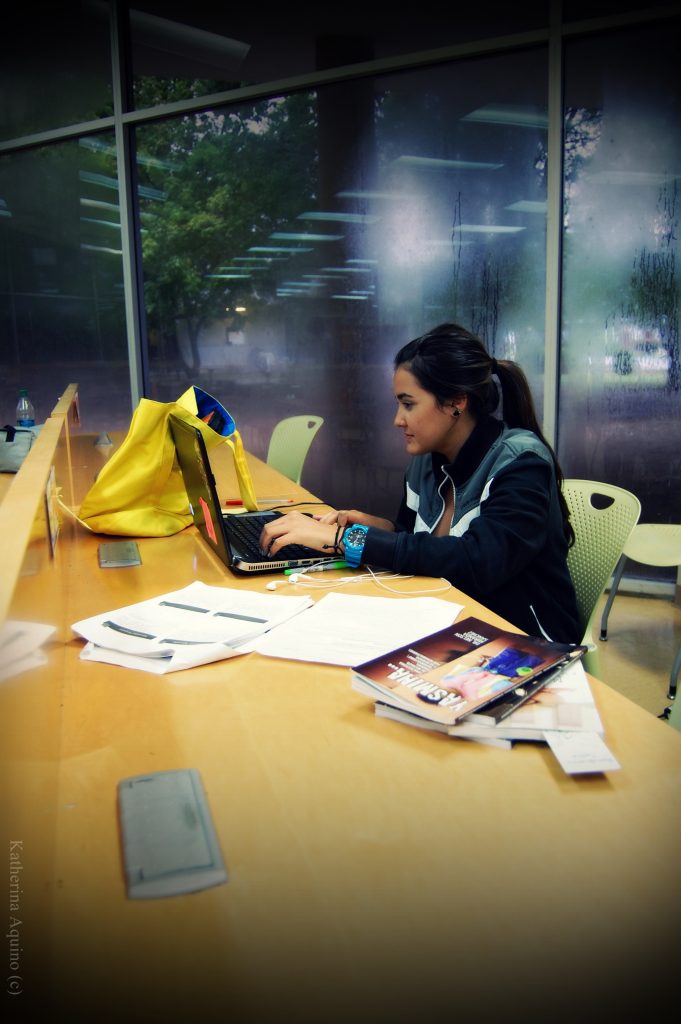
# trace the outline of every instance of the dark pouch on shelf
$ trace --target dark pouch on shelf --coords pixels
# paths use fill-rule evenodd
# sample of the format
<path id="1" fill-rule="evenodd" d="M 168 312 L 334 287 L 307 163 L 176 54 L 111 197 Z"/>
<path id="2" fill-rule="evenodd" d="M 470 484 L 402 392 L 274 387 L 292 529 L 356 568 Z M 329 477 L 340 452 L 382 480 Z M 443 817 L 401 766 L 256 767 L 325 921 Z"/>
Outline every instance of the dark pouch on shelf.
<path id="1" fill-rule="evenodd" d="M 16 473 L 30 450 L 40 429 L 39 425 L 29 428 L 18 427 L 6 425 L 0 429 L 0 472 L 7 472 Z"/>

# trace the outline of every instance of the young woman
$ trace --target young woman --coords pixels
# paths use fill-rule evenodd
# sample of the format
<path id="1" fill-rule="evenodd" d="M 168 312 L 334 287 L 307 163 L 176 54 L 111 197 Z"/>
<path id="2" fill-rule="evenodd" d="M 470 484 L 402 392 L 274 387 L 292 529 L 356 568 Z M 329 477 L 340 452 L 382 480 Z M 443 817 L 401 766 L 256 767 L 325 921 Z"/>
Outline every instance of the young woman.
<path id="1" fill-rule="evenodd" d="M 395 357 L 394 390 L 398 408 L 393 425 L 404 432 L 406 451 L 413 457 L 406 473 L 404 496 L 395 523 L 354 509 L 333 512 L 315 519 L 293 512 L 267 525 L 261 538 L 261 547 L 273 557 L 285 544 L 298 543 L 344 557 L 352 567 L 363 563 L 401 573 L 444 578 L 527 633 L 560 642 L 580 643 L 583 632 L 565 557 L 574 536 L 561 489 L 562 471 L 539 426 L 527 380 L 517 363 L 491 358 L 480 339 L 458 325 L 443 324 L 404 346 Z M 503 420 L 492 415 L 502 402 Z"/>

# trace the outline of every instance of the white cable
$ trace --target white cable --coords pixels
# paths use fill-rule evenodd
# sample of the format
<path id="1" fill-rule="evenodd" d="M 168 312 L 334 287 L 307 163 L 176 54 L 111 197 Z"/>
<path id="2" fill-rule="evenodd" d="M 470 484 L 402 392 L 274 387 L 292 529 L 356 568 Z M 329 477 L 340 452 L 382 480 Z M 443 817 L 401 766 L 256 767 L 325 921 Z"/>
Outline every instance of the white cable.
<path id="1" fill-rule="evenodd" d="M 388 573 L 380 574 L 374 572 L 368 565 L 367 571 L 358 575 L 350 576 L 345 576 L 333 581 L 327 581 L 312 579 L 307 576 L 305 572 L 296 573 L 289 578 L 289 582 L 302 584 L 309 587 L 328 590 L 333 589 L 353 583 L 369 580 L 373 581 L 376 586 L 399 596 L 406 596 L 445 592 L 452 588 L 452 584 L 444 578 L 439 579 L 445 585 L 441 587 L 404 591 L 387 585 L 384 580 L 403 580 L 414 579 L 414 575 L 408 575 Z"/>

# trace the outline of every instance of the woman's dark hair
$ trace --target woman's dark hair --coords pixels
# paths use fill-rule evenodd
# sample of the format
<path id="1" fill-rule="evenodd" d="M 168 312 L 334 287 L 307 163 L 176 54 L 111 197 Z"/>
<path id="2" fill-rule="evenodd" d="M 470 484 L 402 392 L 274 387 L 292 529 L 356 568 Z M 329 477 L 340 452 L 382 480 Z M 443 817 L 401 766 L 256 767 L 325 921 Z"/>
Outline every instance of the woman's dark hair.
<path id="1" fill-rule="evenodd" d="M 524 372 L 518 364 L 510 360 L 497 360 L 489 354 L 482 340 L 461 326 L 446 323 L 436 327 L 402 347 L 395 357 L 395 368 L 403 366 L 411 372 L 421 388 L 431 393 L 440 406 L 456 397 L 466 396 L 471 413 L 476 417 L 493 414 L 498 407 L 500 394 L 493 377 L 497 376 L 503 402 L 503 418 L 508 427 L 531 430 L 547 448 L 553 461 L 566 534 L 570 545 L 574 542 L 574 532 L 569 520 L 569 511 L 562 492 L 563 474 L 553 449 L 544 436 L 538 421 L 530 388 Z"/>

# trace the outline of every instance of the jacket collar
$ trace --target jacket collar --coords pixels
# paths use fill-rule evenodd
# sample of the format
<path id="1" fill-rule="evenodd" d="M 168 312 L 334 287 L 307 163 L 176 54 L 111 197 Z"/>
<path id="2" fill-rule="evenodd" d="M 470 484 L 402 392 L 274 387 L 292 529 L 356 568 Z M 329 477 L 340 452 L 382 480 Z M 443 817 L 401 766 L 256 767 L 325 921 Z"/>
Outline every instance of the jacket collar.
<path id="1" fill-rule="evenodd" d="M 441 468 L 451 477 L 455 486 L 460 485 L 469 479 L 493 444 L 501 434 L 504 428 L 504 423 L 490 415 L 479 419 L 471 434 L 461 449 L 454 463 L 448 464 L 444 456 L 438 453 L 432 455 L 434 474 L 439 477 Z"/>

